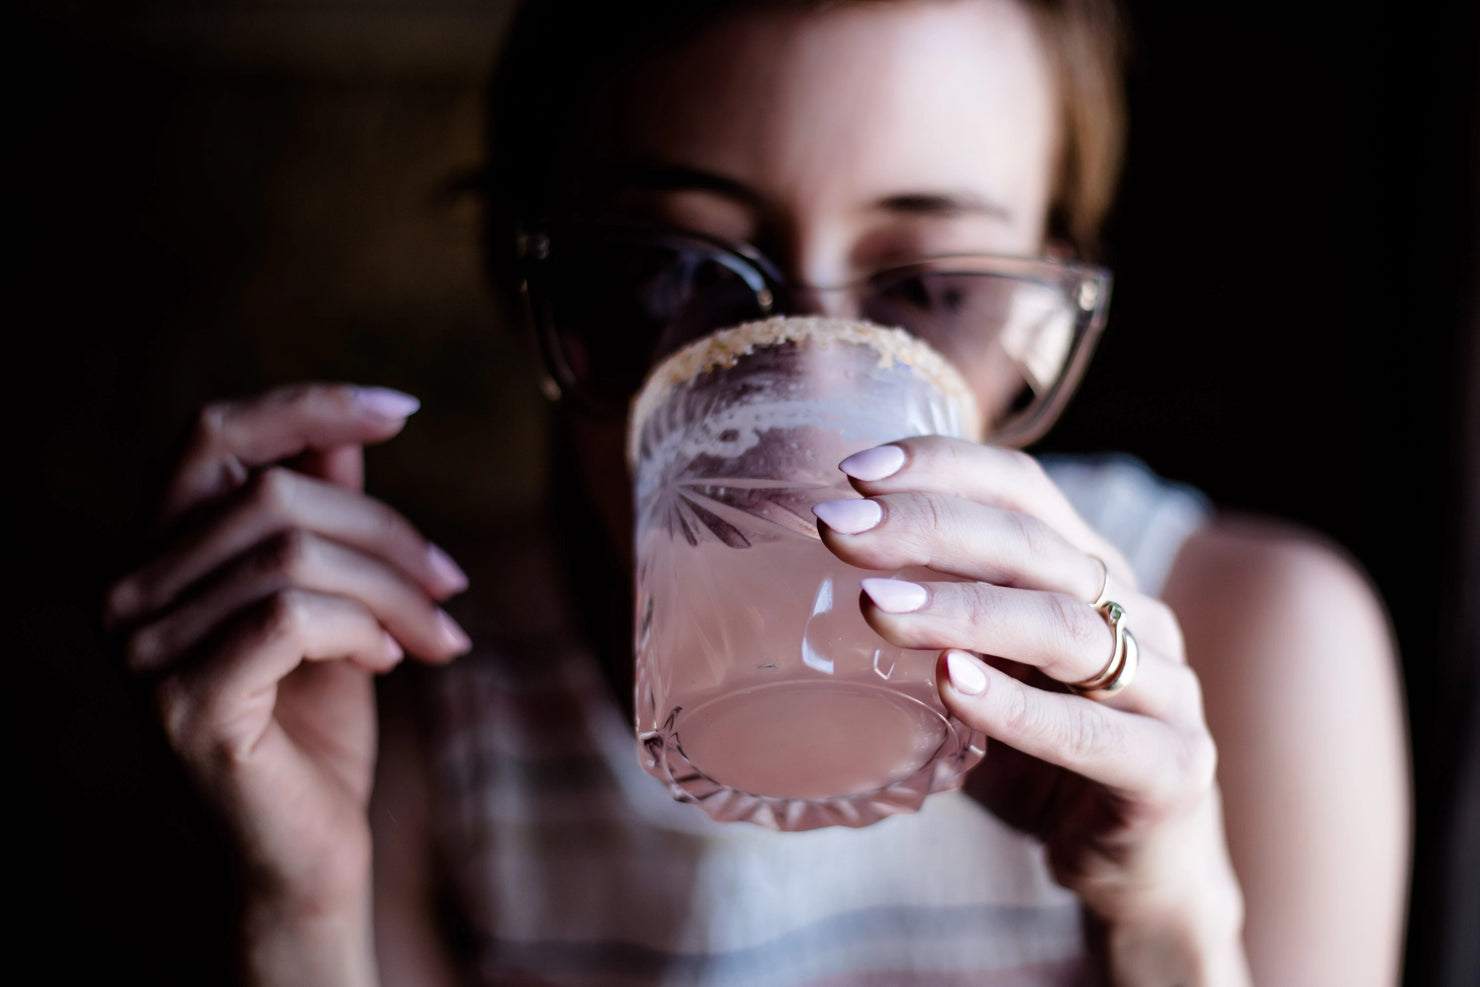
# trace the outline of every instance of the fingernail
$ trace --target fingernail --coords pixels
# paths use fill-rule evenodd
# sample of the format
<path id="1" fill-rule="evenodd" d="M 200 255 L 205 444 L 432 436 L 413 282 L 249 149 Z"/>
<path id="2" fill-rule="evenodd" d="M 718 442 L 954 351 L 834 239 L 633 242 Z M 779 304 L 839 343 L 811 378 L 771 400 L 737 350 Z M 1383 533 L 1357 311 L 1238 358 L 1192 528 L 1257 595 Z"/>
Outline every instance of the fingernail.
<path id="1" fill-rule="evenodd" d="M 437 581 L 448 587 L 450 591 L 459 592 L 467 588 L 469 581 L 465 573 L 445 551 L 435 544 L 429 544 L 427 550 L 428 565 Z"/>
<path id="2" fill-rule="evenodd" d="M 383 631 L 384 647 L 386 652 L 395 661 L 400 661 L 404 656 L 404 650 L 388 631 Z"/>
<path id="3" fill-rule="evenodd" d="M 470 650 L 471 644 L 470 639 L 466 633 L 447 612 L 439 609 L 437 613 L 440 634 L 446 644 L 460 653 Z"/>
<path id="4" fill-rule="evenodd" d="M 404 418 L 416 412 L 420 406 L 420 401 L 416 397 L 393 389 L 381 387 L 360 387 L 356 389 L 355 397 L 359 406 L 373 413 L 387 418 L 398 419 Z"/>
<path id="5" fill-rule="evenodd" d="M 900 614 L 913 612 L 921 608 L 927 602 L 928 594 L 924 586 L 904 580 L 884 578 L 863 578 L 861 582 L 863 590 L 877 607 L 885 612 Z"/>
<path id="6" fill-rule="evenodd" d="M 946 659 L 948 677 L 953 688 L 966 695 L 978 695 L 985 691 L 987 682 L 986 677 L 977 660 L 961 651 L 952 650 L 947 652 Z"/>
<path id="7" fill-rule="evenodd" d="M 903 449 L 894 445 L 884 445 L 861 451 L 846 458 L 839 463 L 839 469 L 852 478 L 867 481 L 882 480 L 896 473 L 905 463 L 905 454 Z"/>
<path id="8" fill-rule="evenodd" d="M 821 502 L 812 508 L 814 514 L 832 529 L 843 534 L 858 534 L 869 530 L 881 523 L 883 511 L 880 505 L 872 500 L 864 499 L 845 499 Z"/>

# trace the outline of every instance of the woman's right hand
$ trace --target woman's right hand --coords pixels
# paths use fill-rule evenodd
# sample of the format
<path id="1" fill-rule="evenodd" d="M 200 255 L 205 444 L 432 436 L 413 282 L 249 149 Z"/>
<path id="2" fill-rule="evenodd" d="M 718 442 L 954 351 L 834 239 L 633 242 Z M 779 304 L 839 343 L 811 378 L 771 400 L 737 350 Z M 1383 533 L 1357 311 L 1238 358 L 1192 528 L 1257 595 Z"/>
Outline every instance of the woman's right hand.
<path id="1" fill-rule="evenodd" d="M 110 587 L 104 623 L 123 640 L 128 671 L 151 680 L 164 733 L 204 798 L 222 819 L 243 865 L 247 946 L 281 951 L 296 934 L 369 921 L 370 837 L 366 814 L 375 760 L 376 724 L 372 676 L 395 666 L 407 652 L 429 662 L 444 662 L 469 648 L 468 637 L 436 603 L 466 588 L 466 577 L 445 553 L 425 540 L 403 516 L 362 493 L 363 446 L 394 437 L 417 406 L 415 399 L 386 389 L 314 384 L 283 388 L 249 400 L 213 405 L 204 410 L 165 491 L 153 556 Z M 258 956 L 267 967 L 292 968 L 290 957 Z M 369 943 L 354 947 L 362 962 Z"/>

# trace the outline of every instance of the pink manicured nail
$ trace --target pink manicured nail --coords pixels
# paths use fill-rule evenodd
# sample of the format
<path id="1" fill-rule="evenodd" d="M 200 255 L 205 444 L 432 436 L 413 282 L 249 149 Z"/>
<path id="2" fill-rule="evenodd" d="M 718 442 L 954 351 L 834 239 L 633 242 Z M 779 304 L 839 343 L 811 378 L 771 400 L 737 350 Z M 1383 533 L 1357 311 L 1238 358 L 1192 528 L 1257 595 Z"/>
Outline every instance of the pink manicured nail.
<path id="1" fill-rule="evenodd" d="M 377 415 L 388 418 L 397 419 L 405 418 L 418 410 L 420 406 L 419 399 L 403 392 L 383 387 L 361 387 L 356 389 L 355 396 L 357 403 L 363 408 Z"/>
<path id="2" fill-rule="evenodd" d="M 905 580 L 882 578 L 863 578 L 861 582 L 863 590 L 877 607 L 885 612 L 899 614 L 909 613 L 920 609 L 927 601 L 928 593 L 925 587 Z"/>
<path id="3" fill-rule="evenodd" d="M 471 646 L 470 638 L 451 616 L 444 611 L 438 609 L 437 616 L 439 627 L 439 632 L 445 643 L 460 653 L 467 651 Z"/>
<path id="4" fill-rule="evenodd" d="M 392 637 L 388 631 L 383 631 L 384 645 L 386 652 L 396 661 L 400 661 L 404 656 L 404 651 L 397 641 Z"/>
<path id="5" fill-rule="evenodd" d="M 463 571 L 445 551 L 435 544 L 429 544 L 427 550 L 428 564 L 433 574 L 439 582 L 445 585 L 453 592 L 459 592 L 467 588 L 469 581 L 467 576 Z"/>
<path id="6" fill-rule="evenodd" d="M 986 677 L 977 660 L 961 651 L 953 650 L 947 652 L 946 661 L 948 675 L 951 685 L 958 691 L 967 695 L 978 695 L 985 691 L 987 682 Z"/>
<path id="7" fill-rule="evenodd" d="M 849 476 L 864 481 L 875 481 L 884 479 L 896 473 L 905 463 L 905 454 L 903 449 L 894 445 L 884 445 L 861 451 L 846 458 L 839 464 L 839 469 Z"/>
<path id="8" fill-rule="evenodd" d="M 844 534 L 857 534 L 870 530 L 881 522 L 883 514 L 881 506 L 872 500 L 862 499 L 845 499 L 821 502 L 812 508 L 814 514 L 836 532 Z"/>

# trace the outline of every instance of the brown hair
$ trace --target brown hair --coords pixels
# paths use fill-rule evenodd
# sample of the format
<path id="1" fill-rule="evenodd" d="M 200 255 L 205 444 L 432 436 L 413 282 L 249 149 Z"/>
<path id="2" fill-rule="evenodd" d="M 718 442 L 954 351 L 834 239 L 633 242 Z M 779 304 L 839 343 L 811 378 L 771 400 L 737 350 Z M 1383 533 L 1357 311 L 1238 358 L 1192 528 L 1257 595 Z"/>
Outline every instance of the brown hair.
<path id="1" fill-rule="evenodd" d="M 1099 231 L 1111 206 L 1122 163 L 1126 125 L 1122 75 L 1126 34 L 1116 4 L 1110 0 L 1023 0 L 1037 21 L 1057 79 L 1063 136 L 1048 221 L 1048 236 L 1067 243 L 1078 256 L 1092 260 L 1099 254 Z"/>
<path id="2" fill-rule="evenodd" d="M 485 251 L 487 273 L 498 288 L 514 285 L 515 239 L 520 228 L 578 210 L 581 195 L 578 168 L 593 105 L 600 91 L 623 71 L 732 12 L 759 5 L 819 9 L 851 2 L 900 2 L 904 0 L 643 0 L 637 3 L 588 3 L 584 0 L 527 0 L 514 18 L 488 92 Z M 1051 59 L 1060 94 L 1063 137 L 1048 222 L 1048 236 L 1085 259 L 1097 256 L 1099 229 L 1111 203 L 1120 167 L 1124 128 L 1121 21 L 1114 0 L 1019 0 L 1034 16 Z"/>

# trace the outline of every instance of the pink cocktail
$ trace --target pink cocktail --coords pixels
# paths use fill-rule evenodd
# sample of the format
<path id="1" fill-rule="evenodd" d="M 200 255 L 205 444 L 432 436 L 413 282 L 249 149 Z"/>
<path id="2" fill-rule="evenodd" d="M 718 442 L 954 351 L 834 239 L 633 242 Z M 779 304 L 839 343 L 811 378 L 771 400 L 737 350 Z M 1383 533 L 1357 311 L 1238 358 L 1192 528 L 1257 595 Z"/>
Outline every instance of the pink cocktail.
<path id="1" fill-rule="evenodd" d="M 628 451 L 636 488 L 636 724 L 643 764 L 681 800 L 696 802 L 717 820 L 746 820 L 789 831 L 837 824 L 857 826 L 918 808 L 928 793 L 956 787 L 982 755 L 984 739 L 944 711 L 933 684 L 936 652 L 892 647 L 865 623 L 859 609 L 860 578 L 880 574 L 847 566 L 821 545 L 810 508 L 820 501 L 855 495 L 836 466 L 859 449 L 922 433 L 976 438 L 979 419 L 970 392 L 955 370 L 930 347 L 903 332 L 858 322 L 788 318 L 726 329 L 677 352 L 653 371 L 634 405 Z"/>

